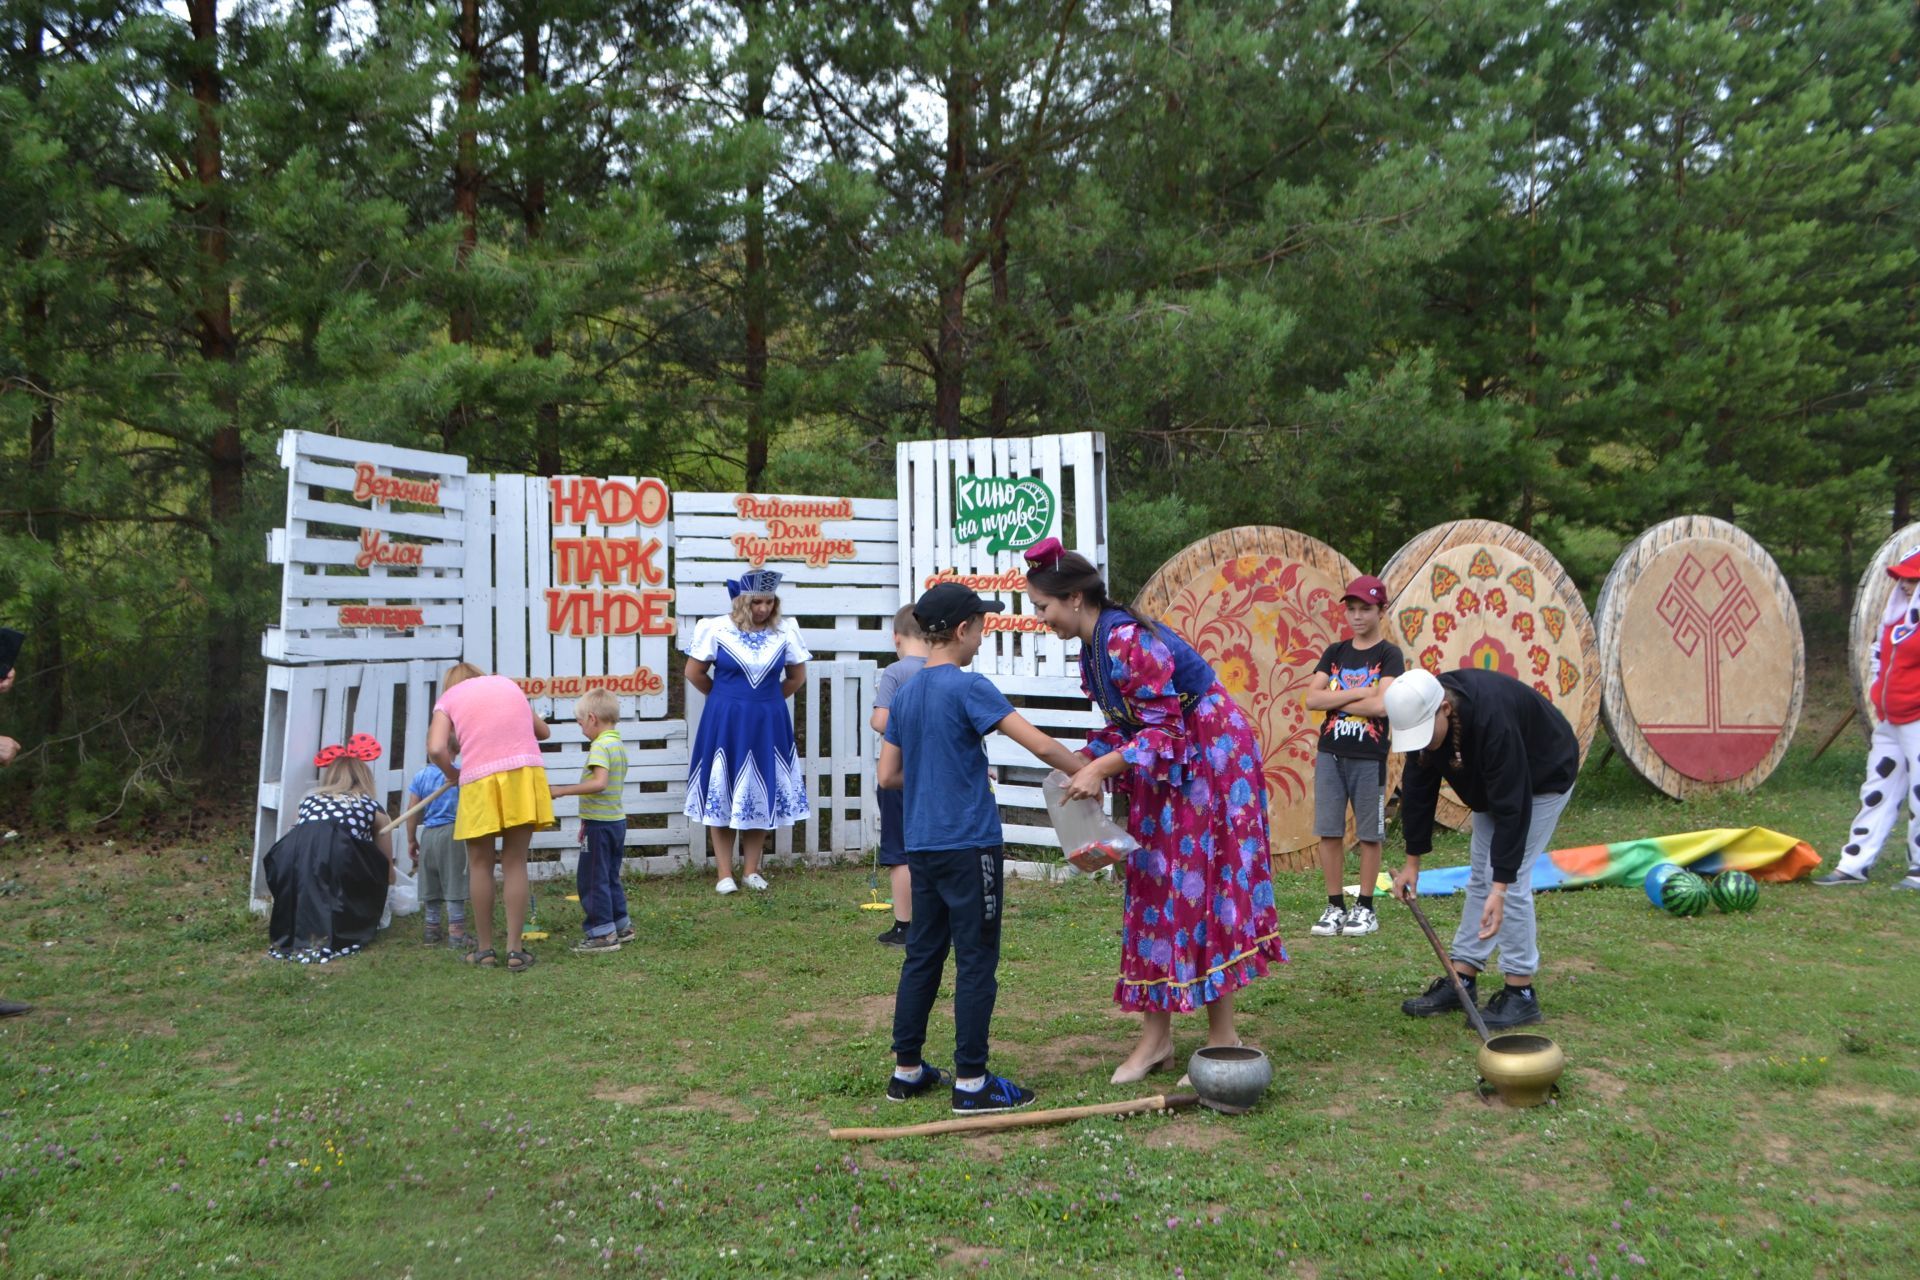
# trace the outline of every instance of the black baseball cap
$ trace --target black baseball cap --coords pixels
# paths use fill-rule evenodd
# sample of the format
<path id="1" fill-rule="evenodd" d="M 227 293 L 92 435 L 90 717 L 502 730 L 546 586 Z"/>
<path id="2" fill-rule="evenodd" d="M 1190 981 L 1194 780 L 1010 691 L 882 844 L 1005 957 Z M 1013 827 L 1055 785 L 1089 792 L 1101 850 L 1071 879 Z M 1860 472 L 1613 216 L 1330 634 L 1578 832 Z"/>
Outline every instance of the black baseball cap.
<path id="1" fill-rule="evenodd" d="M 970 588 L 958 582 L 941 582 L 926 591 L 914 605 L 914 616 L 929 635 L 945 634 L 971 618 L 984 613 L 1004 611 L 1005 605 L 999 602 L 985 600 Z"/>

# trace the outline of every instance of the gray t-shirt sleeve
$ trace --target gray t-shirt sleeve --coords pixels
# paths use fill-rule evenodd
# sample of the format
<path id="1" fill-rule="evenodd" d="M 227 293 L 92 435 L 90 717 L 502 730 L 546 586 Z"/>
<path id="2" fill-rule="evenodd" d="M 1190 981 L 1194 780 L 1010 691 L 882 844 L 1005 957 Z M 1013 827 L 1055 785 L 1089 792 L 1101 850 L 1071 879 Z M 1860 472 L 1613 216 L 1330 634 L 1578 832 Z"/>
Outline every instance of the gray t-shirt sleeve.
<path id="1" fill-rule="evenodd" d="M 900 674 L 902 663 L 896 662 L 881 670 L 875 687 L 874 704 L 876 709 L 889 709 L 894 696 L 903 681 Z"/>

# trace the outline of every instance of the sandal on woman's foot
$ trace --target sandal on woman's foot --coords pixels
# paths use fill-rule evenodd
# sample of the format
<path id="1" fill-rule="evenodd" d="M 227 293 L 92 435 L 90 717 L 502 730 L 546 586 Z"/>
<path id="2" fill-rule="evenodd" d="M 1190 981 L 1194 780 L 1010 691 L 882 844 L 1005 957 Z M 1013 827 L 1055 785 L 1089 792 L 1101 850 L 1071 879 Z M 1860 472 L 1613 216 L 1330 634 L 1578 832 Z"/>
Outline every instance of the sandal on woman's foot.
<path id="1" fill-rule="evenodd" d="M 519 973 L 531 968 L 536 962 L 536 958 L 530 951 L 509 951 L 507 965 L 510 972 Z"/>
<path id="2" fill-rule="evenodd" d="M 477 941 L 473 935 L 469 934 L 450 935 L 447 940 L 447 945 L 457 952 L 473 952 L 477 947 Z"/>
<path id="3" fill-rule="evenodd" d="M 487 949 L 467 953 L 463 958 L 466 963 L 480 967 L 497 967 L 497 954 L 494 948 Z"/>

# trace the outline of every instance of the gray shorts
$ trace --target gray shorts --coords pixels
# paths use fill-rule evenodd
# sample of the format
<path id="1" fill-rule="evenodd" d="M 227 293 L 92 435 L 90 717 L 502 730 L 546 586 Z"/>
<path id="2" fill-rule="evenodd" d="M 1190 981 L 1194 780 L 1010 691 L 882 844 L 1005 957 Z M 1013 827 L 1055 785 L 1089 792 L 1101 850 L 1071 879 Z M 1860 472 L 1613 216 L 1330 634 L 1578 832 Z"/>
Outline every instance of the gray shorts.
<path id="1" fill-rule="evenodd" d="M 1357 839 L 1363 843 L 1382 844 L 1384 832 L 1384 760 L 1342 758 L 1322 751 L 1317 757 L 1314 778 L 1314 834 L 1323 838 L 1339 838 L 1345 836 L 1347 812 L 1350 803 L 1354 816 Z"/>
<path id="2" fill-rule="evenodd" d="M 440 826 L 422 827 L 419 832 L 420 860 L 418 871 L 418 895 L 421 903 L 436 902 L 464 903 L 470 891 L 465 843 L 453 841 L 453 823 Z"/>

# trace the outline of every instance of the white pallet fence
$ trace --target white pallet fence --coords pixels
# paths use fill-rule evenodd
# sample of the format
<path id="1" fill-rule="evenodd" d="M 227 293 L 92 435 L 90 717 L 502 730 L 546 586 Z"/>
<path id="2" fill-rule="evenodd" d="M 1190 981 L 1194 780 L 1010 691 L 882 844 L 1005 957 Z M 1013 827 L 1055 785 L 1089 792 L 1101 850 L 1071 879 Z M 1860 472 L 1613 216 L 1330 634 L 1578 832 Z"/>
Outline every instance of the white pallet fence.
<path id="1" fill-rule="evenodd" d="M 457 659 L 461 650 L 463 573 L 466 562 L 467 462 L 461 457 L 291 430 L 282 437 L 279 461 L 289 474 L 285 525 L 268 534 L 267 561 L 283 566 L 280 621 L 263 636 L 262 653 L 272 662 Z M 353 499 L 357 464 L 371 464 L 382 477 L 438 483 L 439 510 L 394 511 L 394 503 L 382 498 Z M 340 625 L 343 605 L 419 609 L 422 625 L 406 630 Z M 377 564 L 356 568 L 365 538 L 376 538 L 385 546 L 419 547 L 420 566 Z"/>
<path id="2" fill-rule="evenodd" d="M 737 508 L 740 493 L 672 494 L 671 518 L 656 526 L 552 525 L 548 477 L 470 475 L 461 457 L 289 431 L 280 450 L 289 481 L 286 525 L 268 536 L 268 559 L 284 567 L 281 620 L 262 640 L 269 665 L 251 890 L 255 909 L 266 909 L 259 859 L 292 824 L 297 802 L 317 780 L 311 757 L 323 745 L 366 731 L 388 748 L 374 769 L 380 799 L 397 812 L 407 779 L 425 763 L 424 740 L 440 677 L 450 662 L 464 659 L 505 675 L 528 678 L 627 674 L 644 665 L 665 680 L 678 677 L 684 660 L 675 638 L 573 637 L 548 631 L 545 592 L 554 582 L 554 537 L 661 538 L 657 559 L 675 593 L 672 613 L 682 629 L 730 608 L 724 582 L 745 569 L 734 535 L 772 532 Z M 797 620 L 814 657 L 793 708 L 813 819 L 780 833 L 770 855 L 813 861 L 866 851 L 877 843 L 876 738 L 867 727 L 880 660 L 892 660 L 891 614 L 939 570 L 989 574 L 1023 566 L 1017 550 L 994 557 L 952 538 L 953 489 L 959 476 L 1040 477 L 1059 498 L 1054 531 L 1106 568 L 1105 438 L 1085 433 L 1032 439 L 914 442 L 898 450 L 899 499 L 852 499 L 849 519 L 823 521 L 818 535 L 848 543 L 851 555 L 819 565 L 778 558 L 784 611 Z M 666 691 L 647 697 L 623 695 L 621 731 L 628 750 L 629 871 L 658 874 L 706 860 L 705 831 L 681 815 L 691 743 L 703 699 L 688 688 L 684 719 L 669 719 Z M 1039 725 L 1074 746 L 1099 719 L 1080 694 L 1073 653 L 1051 635 L 995 632 L 976 663 Z M 998 790 L 1009 843 L 1052 846 L 1034 760 L 997 737 L 988 749 L 1004 780 Z M 573 721 L 573 697 L 540 697 L 535 704 L 554 730 L 544 752 L 550 777 L 570 782 L 584 768 L 586 744 Z M 350 501 L 359 462 L 400 480 L 439 482 L 439 512 L 378 499 Z M 564 828 L 534 836 L 536 879 L 572 874 L 577 799 L 555 804 Z M 417 608 L 421 625 L 408 631 L 338 626 L 342 604 Z M 419 566 L 357 565 L 364 530 L 419 548 Z M 1060 874 L 1054 863 L 1013 863 L 1014 874 Z M 1003 592 L 1000 599 L 1030 615 L 1023 593 Z M 836 498 L 776 495 L 788 502 L 836 502 Z M 586 589 L 635 589 L 632 583 L 590 583 Z"/>
<path id="3" fill-rule="evenodd" d="M 553 524 L 550 478 L 504 475 L 470 477 L 465 533 L 473 553 L 468 563 L 463 608 L 464 657 L 485 669 L 520 678 L 627 675 L 644 666 L 662 679 L 661 692 L 648 696 L 621 695 L 623 713 L 645 721 L 667 715 L 666 689 L 673 641 L 670 637 L 621 635 L 577 637 L 549 632 L 545 591 L 555 585 L 554 540 L 560 538 L 660 539 L 662 546 L 655 562 L 672 583 L 673 520 L 645 527 L 633 522 L 607 528 L 595 520 L 559 525 Z M 548 719 L 567 722 L 574 716 L 574 698 L 536 697 L 534 706 Z M 631 583 L 585 584 L 589 589 L 640 590 Z M 612 482 L 633 486 L 637 478 L 611 477 Z"/>
<path id="4" fill-rule="evenodd" d="M 916 598 L 934 575 L 950 570 L 962 575 L 991 576 L 1026 569 L 1020 548 L 990 554 L 982 541 L 960 542 L 953 531 L 957 488 L 961 478 L 1041 479 L 1058 499 L 1050 532 L 1092 560 L 1105 573 L 1109 567 L 1106 528 L 1106 444 L 1102 433 L 1080 433 L 1029 438 L 913 441 L 896 446 L 896 472 L 900 494 L 898 571 L 902 604 Z M 1077 682 L 1076 649 L 1047 632 L 989 632 L 972 668 L 985 675 L 1047 676 Z M 1033 616 L 1032 606 L 1021 591 L 981 592 L 1002 602 L 1012 616 Z"/>
<path id="5" fill-rule="evenodd" d="M 896 447 L 897 486 L 900 494 L 899 575 L 903 602 L 916 598 L 934 576 L 947 571 L 988 577 L 1026 570 L 1021 547 L 989 554 L 983 541 L 959 542 L 954 531 L 958 484 L 962 478 L 1041 479 L 1057 498 L 1050 532 L 1108 573 L 1106 445 L 1103 433 L 1078 433 L 1028 438 L 912 441 Z M 1084 743 L 1085 732 L 1103 721 L 1079 690 L 1078 643 L 1068 644 L 1048 632 L 989 632 L 970 669 L 988 676 L 1031 721 L 1074 748 Z M 996 790 L 1006 843 L 1058 848 L 1058 841 L 1047 821 L 1038 783 L 1045 772 L 1025 750 L 996 734 L 987 741 L 988 756 L 1002 778 Z M 1035 613 L 1024 591 L 980 592 L 1007 605 L 1007 614 L 1029 618 Z M 1025 876 L 1058 875 L 1063 864 L 1019 860 L 1008 863 L 1009 873 Z"/>
<path id="6" fill-rule="evenodd" d="M 425 736 L 443 664 L 422 659 L 395 663 L 311 665 L 269 665 L 250 892 L 253 908 L 265 911 L 268 901 L 260 862 L 269 848 L 292 827 L 299 802 L 319 780 L 313 757 L 323 745 L 342 744 L 354 733 L 371 733 L 384 747 L 382 758 L 371 764 L 377 801 L 395 813 L 409 777 L 426 765 Z"/>

